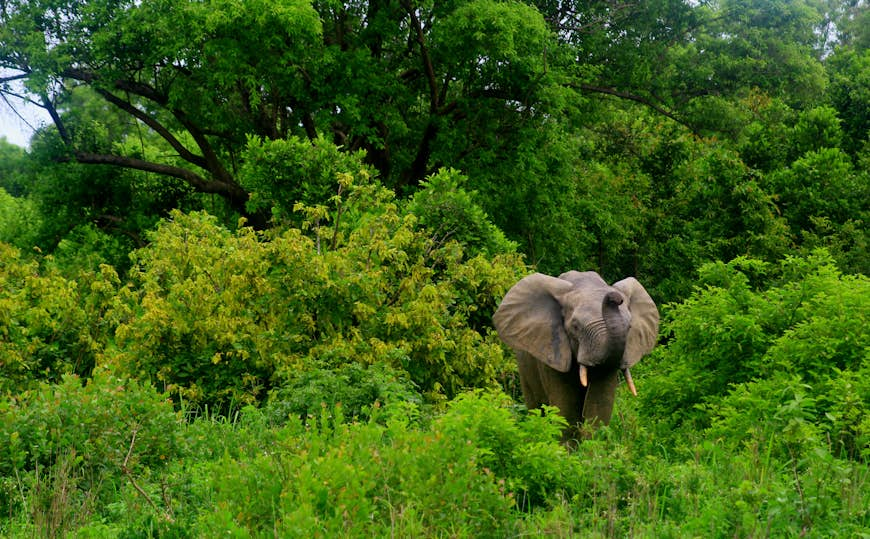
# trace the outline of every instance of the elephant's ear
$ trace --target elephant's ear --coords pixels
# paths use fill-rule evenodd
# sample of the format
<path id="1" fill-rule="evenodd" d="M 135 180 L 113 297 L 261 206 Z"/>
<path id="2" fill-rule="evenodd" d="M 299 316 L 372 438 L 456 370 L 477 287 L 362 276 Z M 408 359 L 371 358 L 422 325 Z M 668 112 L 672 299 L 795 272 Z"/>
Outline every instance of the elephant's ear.
<path id="1" fill-rule="evenodd" d="M 503 299 L 493 318 L 494 324 L 501 339 L 513 348 L 526 351 L 547 365 L 561 372 L 567 372 L 571 365 L 571 349 L 567 333 L 564 328 L 561 305 L 557 299 L 574 287 L 570 282 L 543 274 L 535 273 L 522 279 L 510 289 Z"/>
<path id="2" fill-rule="evenodd" d="M 651 297 L 640 283 L 634 277 L 629 277 L 612 285 L 625 295 L 628 301 L 628 308 L 632 316 L 624 354 L 622 368 L 629 368 L 636 364 L 642 357 L 650 352 L 655 345 L 658 336 L 659 318 L 659 312 Z"/>

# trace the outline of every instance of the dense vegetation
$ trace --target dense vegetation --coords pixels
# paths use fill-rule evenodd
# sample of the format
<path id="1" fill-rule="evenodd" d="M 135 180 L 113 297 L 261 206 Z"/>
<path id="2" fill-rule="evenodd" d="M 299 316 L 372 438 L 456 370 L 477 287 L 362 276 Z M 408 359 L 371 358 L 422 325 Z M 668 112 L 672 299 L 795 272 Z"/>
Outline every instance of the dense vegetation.
<path id="1" fill-rule="evenodd" d="M 0 139 L 0 535 L 14 537 L 512 537 L 517 536 L 662 537 L 869 537 L 870 523 L 870 294 L 867 220 L 870 196 L 870 13 L 864 1 L 580 2 L 453 1 L 447 2 L 9 0 L 0 5 L 0 106 L 39 105 L 52 117 L 23 150 Z M 513 359 L 491 328 L 491 315 L 508 287 L 533 270 L 557 274 L 568 269 L 595 269 L 611 281 L 632 274 L 643 282 L 664 313 L 659 347 L 634 369 L 640 397 L 619 390 L 614 421 L 571 450 L 559 443 L 560 417 L 522 409 Z"/>

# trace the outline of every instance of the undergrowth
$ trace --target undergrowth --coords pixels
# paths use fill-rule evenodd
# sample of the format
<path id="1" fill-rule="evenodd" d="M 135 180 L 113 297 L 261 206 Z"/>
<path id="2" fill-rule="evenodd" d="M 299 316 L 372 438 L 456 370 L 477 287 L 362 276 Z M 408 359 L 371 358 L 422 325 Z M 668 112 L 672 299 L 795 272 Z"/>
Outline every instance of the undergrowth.
<path id="1" fill-rule="evenodd" d="M 98 465 L 72 443 L 36 458 L 20 460 L 4 473 L 2 535 L 12 537 L 441 537 L 572 537 L 765 537 L 769 536 L 866 537 L 870 519 L 870 469 L 865 462 L 841 458 L 833 445 L 816 438 L 782 456 L 771 450 L 778 440 L 749 436 L 738 448 L 704 435 L 666 446 L 646 424 L 636 403 L 622 394 L 616 419 L 572 451 L 558 442 L 562 420 L 554 413 L 525 412 L 501 392 L 467 392 L 438 412 L 405 401 L 374 408 L 364 421 L 345 417 L 342 405 L 324 406 L 306 421 L 294 413 L 279 419 L 269 411 L 248 406 L 229 417 L 201 415 L 184 419 L 163 399 L 143 399 L 143 389 L 105 378 L 92 380 L 83 391 L 68 381 L 56 396 L 70 407 L 89 394 L 118 389 L 122 401 L 135 398 L 144 404 L 125 418 L 103 424 L 106 435 L 95 442 L 116 448 L 106 452 Z M 7 437 L 45 410 L 46 400 L 35 394 L 20 401 L 14 414 L 5 406 L 0 417 Z M 174 440 L 172 459 L 166 458 L 166 445 L 133 436 L 159 424 L 160 440 Z M 59 440 L 81 427 L 72 420 L 48 430 L 47 438 Z"/>

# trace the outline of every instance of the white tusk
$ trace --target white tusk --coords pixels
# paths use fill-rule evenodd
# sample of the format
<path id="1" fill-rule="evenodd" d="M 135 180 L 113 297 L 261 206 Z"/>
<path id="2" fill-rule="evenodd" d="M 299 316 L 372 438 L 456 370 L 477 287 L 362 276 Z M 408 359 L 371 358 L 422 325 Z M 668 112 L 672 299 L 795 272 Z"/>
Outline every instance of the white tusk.
<path id="1" fill-rule="evenodd" d="M 637 391 L 633 381 L 632 377 L 628 368 L 624 368 L 623 372 L 626 382 L 632 394 L 636 397 L 637 395 Z"/>
<path id="2" fill-rule="evenodd" d="M 583 387 L 588 387 L 588 378 L 587 369 L 585 365 L 581 364 L 579 366 L 579 372 L 580 382 Z"/>

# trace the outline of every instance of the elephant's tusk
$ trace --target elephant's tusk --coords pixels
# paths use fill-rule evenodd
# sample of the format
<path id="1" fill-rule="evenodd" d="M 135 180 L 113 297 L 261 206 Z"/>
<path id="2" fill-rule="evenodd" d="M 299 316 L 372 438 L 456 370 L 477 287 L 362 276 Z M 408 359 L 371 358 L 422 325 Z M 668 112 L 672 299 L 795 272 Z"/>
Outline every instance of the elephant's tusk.
<path id="1" fill-rule="evenodd" d="M 580 382 L 583 387 L 588 387 L 588 375 L 586 366 L 580 363 L 579 368 L 579 372 Z"/>
<path id="2" fill-rule="evenodd" d="M 632 394 L 636 397 L 637 395 L 637 391 L 633 381 L 632 377 L 628 368 L 624 368 L 623 372 L 626 382 Z"/>

